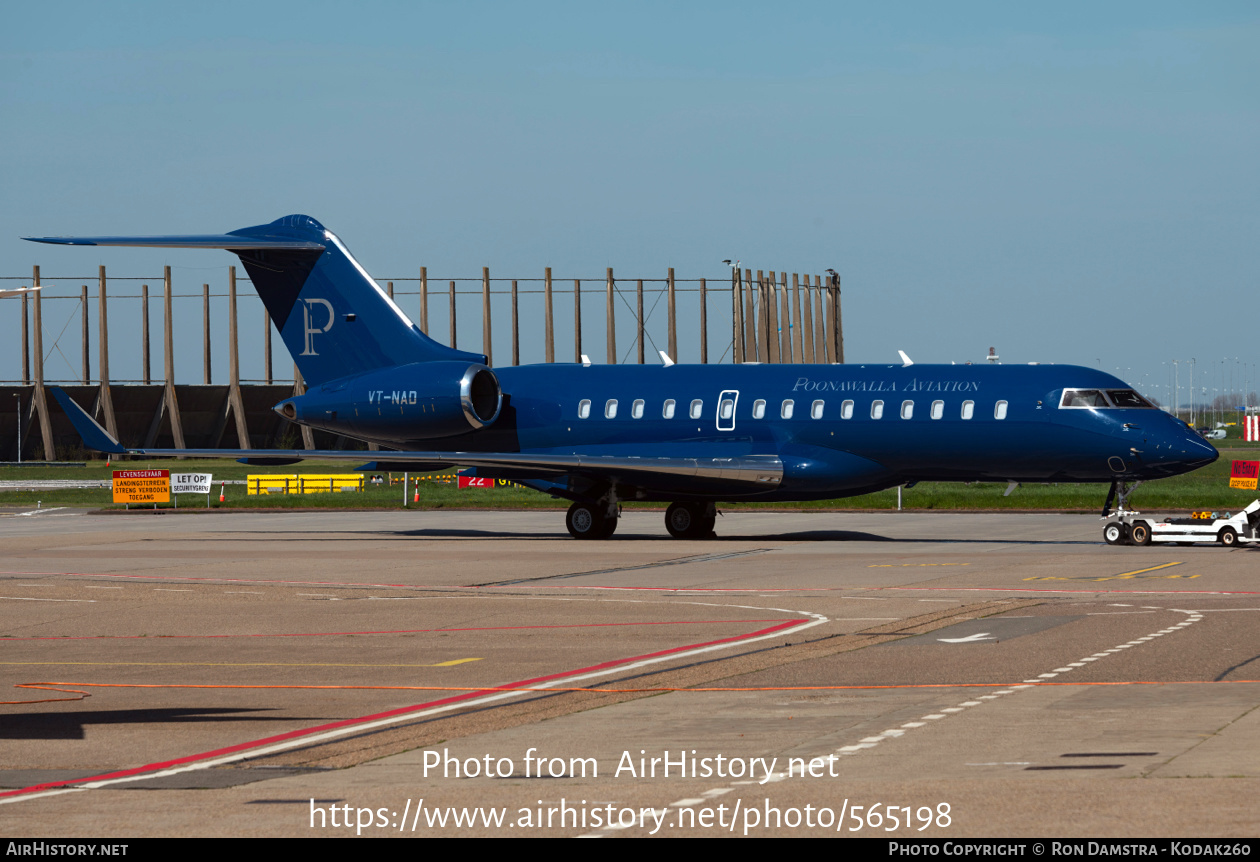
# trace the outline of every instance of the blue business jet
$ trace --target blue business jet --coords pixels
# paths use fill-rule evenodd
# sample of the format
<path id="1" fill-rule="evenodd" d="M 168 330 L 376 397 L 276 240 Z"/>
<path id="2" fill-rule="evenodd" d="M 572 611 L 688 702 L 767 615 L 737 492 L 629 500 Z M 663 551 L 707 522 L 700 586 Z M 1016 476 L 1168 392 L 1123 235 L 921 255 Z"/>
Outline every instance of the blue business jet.
<path id="1" fill-rule="evenodd" d="M 572 502 L 565 524 L 576 539 L 610 538 L 624 501 L 667 501 L 666 527 L 677 538 L 711 537 L 719 501 L 800 501 L 852 496 L 919 481 L 1110 482 L 1104 515 L 1118 493 L 1120 509 L 1137 482 L 1184 473 L 1213 462 L 1219 454 L 1182 421 L 1158 409 L 1121 380 L 1098 370 L 1076 366 L 882 365 L 618 365 L 552 364 L 490 369 L 485 356 L 440 345 L 420 330 L 367 273 L 337 236 L 308 215 L 293 215 L 223 235 L 139 237 L 30 238 L 48 244 L 226 249 L 238 255 L 310 389 L 274 407 L 292 422 L 377 444 L 390 451 L 361 469 L 424 471 L 455 466 L 473 468 L 477 476 L 507 479 Z M 247 463 L 295 463 L 303 459 L 362 459 L 362 453 L 319 450 L 165 450 L 124 448 L 60 390 L 53 391 L 89 447 L 102 451 L 147 456 L 236 457 Z"/>

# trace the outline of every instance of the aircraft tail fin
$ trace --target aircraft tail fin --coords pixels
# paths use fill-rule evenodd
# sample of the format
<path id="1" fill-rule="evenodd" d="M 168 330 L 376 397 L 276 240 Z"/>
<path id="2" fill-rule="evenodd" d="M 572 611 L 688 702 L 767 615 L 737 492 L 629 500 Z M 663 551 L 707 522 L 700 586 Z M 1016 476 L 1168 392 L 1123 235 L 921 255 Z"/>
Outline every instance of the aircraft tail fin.
<path id="1" fill-rule="evenodd" d="M 90 415 L 84 410 L 61 388 L 53 386 L 49 388 L 87 447 L 94 450 L 114 454 L 123 454 L 126 450 L 119 442 Z"/>
<path id="2" fill-rule="evenodd" d="M 312 385 L 381 368 L 418 362 L 458 360 L 485 364 L 485 356 L 451 348 L 434 341 L 419 329 L 353 257 L 341 240 L 308 215 L 289 215 L 265 225 L 249 227 L 221 235 L 114 237 L 29 237 L 32 241 L 71 245 L 126 246 L 225 249 L 236 253 L 243 265 L 307 383 Z"/>

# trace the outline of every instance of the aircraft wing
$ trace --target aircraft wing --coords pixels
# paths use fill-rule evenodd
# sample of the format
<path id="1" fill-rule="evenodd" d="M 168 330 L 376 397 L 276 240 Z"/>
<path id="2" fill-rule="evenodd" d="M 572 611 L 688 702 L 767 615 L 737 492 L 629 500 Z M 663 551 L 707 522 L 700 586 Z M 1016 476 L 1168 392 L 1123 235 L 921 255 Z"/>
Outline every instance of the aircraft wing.
<path id="1" fill-rule="evenodd" d="M 783 479 L 783 462 L 775 455 L 747 455 L 724 458 L 625 457 L 559 453 L 400 451 L 365 452 L 340 450 L 297 450 L 159 449 L 125 448 L 59 387 L 49 387 L 88 448 L 113 454 L 125 454 L 151 458 L 226 458 L 264 463 L 294 463 L 308 459 L 364 462 L 374 456 L 392 464 L 413 464 L 418 472 L 454 467 L 477 467 L 509 472 L 514 476 L 541 478 L 575 475 L 605 479 L 614 478 L 624 482 L 652 487 L 675 486 L 693 479 L 723 485 L 747 493 L 775 490 Z"/>

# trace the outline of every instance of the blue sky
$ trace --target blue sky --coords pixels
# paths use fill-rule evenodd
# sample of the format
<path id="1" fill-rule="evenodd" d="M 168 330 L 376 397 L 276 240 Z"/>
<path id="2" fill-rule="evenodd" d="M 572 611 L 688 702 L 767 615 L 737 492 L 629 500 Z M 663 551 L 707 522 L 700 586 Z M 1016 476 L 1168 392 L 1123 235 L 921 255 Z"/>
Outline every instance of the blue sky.
<path id="1" fill-rule="evenodd" d="M 1170 361 L 1196 359 L 1197 386 L 1226 386 L 1258 361 L 1248 307 L 1256 292 L 1260 130 L 1260 7 L 1243 3 L 878 4 L 600 3 L 225 3 L 183 7 L 151 3 L 11 5 L 0 40 L 0 275 L 25 276 L 36 262 L 60 292 L 73 291 L 103 262 L 112 275 L 152 276 L 172 264 L 178 293 L 226 282 L 227 253 L 40 248 L 16 239 L 23 235 L 218 232 L 306 211 L 338 233 L 374 276 L 475 276 L 487 265 L 494 276 L 599 279 L 610 265 L 623 277 L 729 278 L 721 259 L 736 256 L 753 268 L 819 273 L 832 266 L 843 275 L 848 360 L 887 363 L 903 348 L 919 363 L 978 359 L 994 345 L 1005 360 L 1101 365 L 1164 399 Z M 198 303 L 176 319 L 191 336 L 176 359 L 181 378 L 200 380 Z M 0 320 L 0 379 L 16 376 L 16 302 L 3 300 Z M 584 301 L 587 353 L 603 359 L 602 297 Z M 49 301 L 45 327 L 52 340 L 73 310 Z M 477 347 L 481 336 L 462 304 L 461 346 Z M 507 357 L 506 318 L 496 318 L 496 360 Z M 571 312 L 557 305 L 558 339 L 568 345 Z M 111 344 L 122 344 L 130 321 L 111 315 Z M 129 376 L 129 348 L 116 346 L 115 375 Z M 527 336 L 526 359 L 542 356 L 537 331 Z M 246 317 L 242 332 L 259 342 L 262 328 Z M 664 318 L 657 313 L 653 340 L 663 342 Z"/>

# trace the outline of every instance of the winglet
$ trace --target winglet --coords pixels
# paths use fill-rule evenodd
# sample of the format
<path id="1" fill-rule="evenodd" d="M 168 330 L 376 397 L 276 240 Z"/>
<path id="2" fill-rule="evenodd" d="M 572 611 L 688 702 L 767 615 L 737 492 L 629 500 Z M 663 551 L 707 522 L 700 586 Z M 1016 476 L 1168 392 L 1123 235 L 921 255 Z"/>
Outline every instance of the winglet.
<path id="1" fill-rule="evenodd" d="M 122 454 L 126 452 L 125 448 L 58 386 L 49 388 L 87 447 L 94 450 L 115 454 Z"/>

